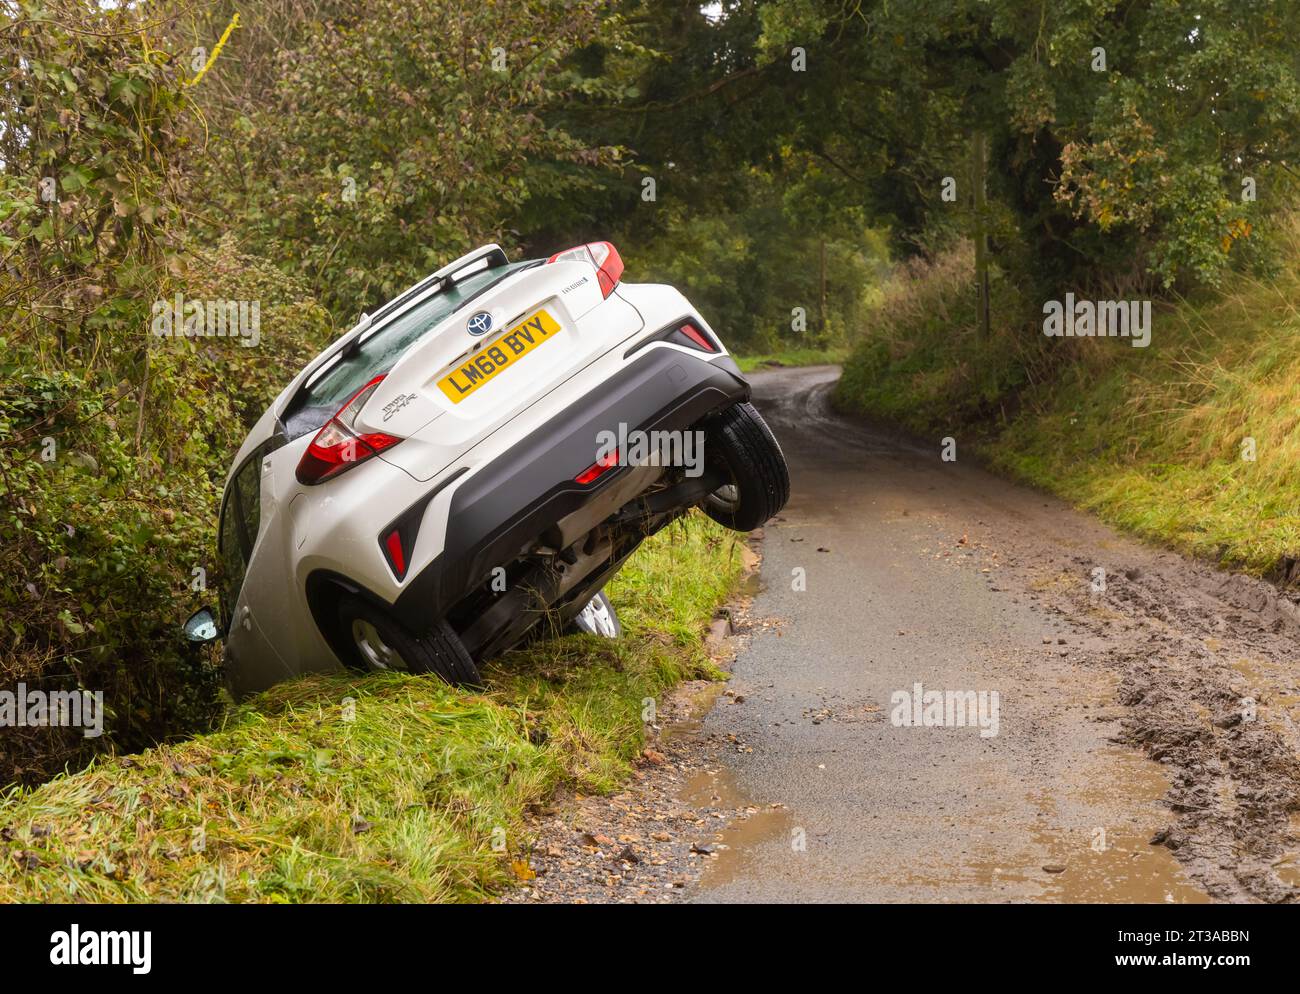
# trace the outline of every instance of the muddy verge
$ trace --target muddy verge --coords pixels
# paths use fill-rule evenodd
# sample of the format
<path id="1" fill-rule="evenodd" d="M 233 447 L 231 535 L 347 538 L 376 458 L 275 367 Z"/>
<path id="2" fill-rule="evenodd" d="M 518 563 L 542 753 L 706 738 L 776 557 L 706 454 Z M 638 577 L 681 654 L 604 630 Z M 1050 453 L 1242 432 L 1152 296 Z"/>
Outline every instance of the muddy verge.
<path id="1" fill-rule="evenodd" d="M 1169 810 L 1168 822 L 1149 842 L 1171 849 L 1205 891 L 1217 900 L 1291 903 L 1300 899 L 1300 746 L 1296 720 L 1300 713 L 1300 671 L 1295 660 L 1300 631 L 1291 599 L 1268 584 L 1248 577 L 1227 575 L 1173 555 L 1141 550 L 1114 562 L 1075 557 L 1073 575 L 1040 587 L 1039 595 L 1076 627 L 1105 638 L 1098 662 L 1117 667 L 1122 675 L 1117 699 L 1127 710 L 1116 733 L 1117 742 L 1139 747 L 1167 769 L 1171 787 L 1162 802 Z"/>

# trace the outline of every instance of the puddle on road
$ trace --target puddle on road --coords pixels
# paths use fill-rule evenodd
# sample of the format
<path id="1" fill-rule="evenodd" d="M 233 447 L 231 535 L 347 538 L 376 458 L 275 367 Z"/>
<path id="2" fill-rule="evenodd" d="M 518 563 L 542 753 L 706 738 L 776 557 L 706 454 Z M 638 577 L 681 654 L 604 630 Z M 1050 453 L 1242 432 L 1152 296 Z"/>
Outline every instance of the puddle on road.
<path id="1" fill-rule="evenodd" d="M 746 818 L 734 821 L 716 837 L 718 850 L 700 879 L 699 887 L 706 888 L 724 885 L 745 876 L 749 857 L 760 845 L 783 838 L 793 839 L 794 815 L 785 807 L 775 808 L 768 807 L 757 811 Z"/>
<path id="2" fill-rule="evenodd" d="M 694 774 L 678 797 L 700 808 L 717 810 L 734 816 L 726 826 L 714 832 L 707 843 L 715 851 L 701 877 L 698 886 L 705 888 L 726 884 L 745 875 L 748 858 L 760 845 L 791 835 L 793 827 L 793 814 L 783 806 L 756 806 L 739 787 L 729 769 L 723 767 Z"/>
<path id="3" fill-rule="evenodd" d="M 697 807 L 721 809 L 738 809 L 746 807 L 750 800 L 741 792 L 728 772 L 722 768 L 711 770 L 702 770 L 691 776 L 678 794 L 679 798 Z"/>
<path id="4" fill-rule="evenodd" d="M 1123 748 L 1100 750 L 1097 754 L 1106 775 L 1069 794 L 1069 801 L 1097 814 L 1095 826 L 1069 829 L 1038 829 L 1033 832 L 1035 844 L 1050 853 L 1048 865 L 1065 866 L 1062 872 L 1050 874 L 1044 884 L 1047 897 L 1069 903 L 1209 903 L 1210 898 L 1192 883 L 1170 849 L 1149 843 L 1157 824 L 1147 814 L 1164 810 L 1160 802 L 1170 786 L 1162 768 L 1142 755 Z M 1118 785 L 1122 783 L 1125 808 L 1143 813 L 1141 820 L 1121 817 L 1118 822 L 1104 817 L 1108 809 L 1114 809 Z M 1051 810 L 1051 798 L 1039 798 Z"/>
<path id="5" fill-rule="evenodd" d="M 660 736 L 665 740 L 676 740 L 696 738 L 701 734 L 704 720 L 725 688 L 725 684 L 720 681 L 708 685 L 693 695 L 687 707 L 687 712 L 685 716 L 664 725 Z"/>
<path id="6" fill-rule="evenodd" d="M 679 799 L 701 811 L 706 820 L 700 824 L 702 842 L 714 851 L 697 885 L 705 888 L 728 882 L 742 875 L 748 854 L 761 844 L 790 833 L 793 826 L 793 815 L 783 806 L 757 805 L 739 786 L 731 770 L 723 766 L 698 771 L 690 776 L 677 795 Z M 701 736 L 705 719 L 725 688 L 721 682 L 706 687 L 692 697 L 686 716 L 664 727 L 662 737 L 678 739 Z M 725 827 L 715 828 L 707 824 L 713 811 L 726 815 L 729 820 Z"/>
<path id="7" fill-rule="evenodd" d="M 1141 755 L 1118 747 L 1095 751 L 1086 782 L 1079 786 L 1063 783 L 1055 794 L 1032 794 L 1027 800 L 1044 815 L 1028 826 L 1028 836 L 1014 836 L 1014 823 L 995 811 L 985 811 L 981 820 L 951 824 L 953 831 L 987 832 L 998 841 L 985 840 L 961 857 L 933 860 L 945 873 L 909 872 L 901 882 L 917 890 L 916 900 L 943 900 L 973 885 L 977 893 L 966 893 L 960 900 L 1004 900 L 1052 903 L 1209 903 L 1210 898 L 1192 883 L 1172 852 L 1148 841 L 1163 822 L 1160 800 L 1169 788 L 1162 769 Z"/>

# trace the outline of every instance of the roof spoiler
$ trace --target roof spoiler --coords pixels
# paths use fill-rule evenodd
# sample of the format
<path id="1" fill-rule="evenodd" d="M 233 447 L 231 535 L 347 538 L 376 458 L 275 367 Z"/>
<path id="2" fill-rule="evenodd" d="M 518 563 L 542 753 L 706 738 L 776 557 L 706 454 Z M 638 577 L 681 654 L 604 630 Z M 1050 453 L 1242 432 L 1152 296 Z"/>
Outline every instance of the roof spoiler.
<path id="1" fill-rule="evenodd" d="M 472 251 L 448 264 L 406 290 L 384 306 L 372 316 L 375 321 L 400 307 L 415 297 L 435 287 L 441 289 L 443 285 L 453 283 L 470 274 L 467 270 L 477 271 L 482 268 L 508 265 L 509 260 L 503 249 L 497 243 L 491 243 Z M 486 260 L 485 265 L 481 267 L 477 265 L 482 260 Z"/>
<path id="2" fill-rule="evenodd" d="M 362 314 L 356 324 L 305 367 L 290 388 L 286 389 L 276 404 L 277 418 L 287 408 L 290 402 L 323 366 L 337 357 L 344 356 L 359 346 L 360 339 L 375 322 L 425 292 L 441 288 L 443 284 L 452 283 L 469 274 L 466 270 L 472 267 L 474 271 L 499 265 L 508 265 L 510 259 L 497 243 L 489 243 L 458 258 L 406 290 L 373 314 Z M 487 260 L 484 267 L 478 267 L 479 260 Z"/>

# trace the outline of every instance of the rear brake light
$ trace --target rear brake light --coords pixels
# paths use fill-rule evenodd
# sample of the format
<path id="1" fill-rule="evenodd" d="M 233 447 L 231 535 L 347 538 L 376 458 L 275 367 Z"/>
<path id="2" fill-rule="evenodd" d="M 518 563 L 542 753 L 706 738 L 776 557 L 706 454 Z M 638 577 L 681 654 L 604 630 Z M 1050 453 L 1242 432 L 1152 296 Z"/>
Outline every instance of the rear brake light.
<path id="1" fill-rule="evenodd" d="M 594 463 L 575 477 L 575 482 L 585 485 L 593 482 L 610 469 L 614 468 L 618 462 L 618 450 L 615 449 Z"/>
<path id="2" fill-rule="evenodd" d="M 334 477 L 399 442 L 401 438 L 380 432 L 361 432 L 356 430 L 356 422 L 360 412 L 386 374 L 381 374 L 360 388 L 320 430 L 305 451 L 297 467 L 296 476 L 301 484 L 314 485 Z"/>
<path id="3" fill-rule="evenodd" d="M 717 349 L 713 343 L 690 322 L 686 322 L 681 326 L 679 330 L 703 350 L 709 352 L 716 352 Z"/>
<path id="4" fill-rule="evenodd" d="M 610 242 L 600 241 L 574 247 L 555 254 L 548 259 L 548 264 L 560 261 L 574 261 L 587 262 L 596 268 L 599 282 L 603 297 L 608 298 L 622 277 L 624 266 L 618 251 Z"/>

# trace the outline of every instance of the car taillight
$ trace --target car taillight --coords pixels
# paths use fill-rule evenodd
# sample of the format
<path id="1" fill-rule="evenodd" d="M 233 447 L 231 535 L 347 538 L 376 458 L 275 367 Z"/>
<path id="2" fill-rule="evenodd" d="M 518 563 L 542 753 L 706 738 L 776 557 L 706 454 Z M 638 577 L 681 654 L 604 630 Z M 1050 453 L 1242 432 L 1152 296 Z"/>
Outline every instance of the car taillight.
<path id="1" fill-rule="evenodd" d="M 688 321 L 683 324 L 677 329 L 701 349 L 708 352 L 714 352 L 718 351 L 716 346 L 692 323 Z"/>
<path id="2" fill-rule="evenodd" d="M 589 467 L 575 477 L 575 482 L 585 485 L 593 482 L 606 472 L 618 465 L 618 449 L 614 450 L 599 459 Z"/>
<path id="3" fill-rule="evenodd" d="M 381 374 L 360 388 L 319 431 L 301 458 L 296 471 L 298 482 L 307 485 L 314 485 L 332 478 L 401 441 L 399 437 L 380 432 L 361 432 L 356 430 L 356 422 L 361 410 L 387 374 Z"/>
<path id="4" fill-rule="evenodd" d="M 574 247 L 555 254 L 548 259 L 548 264 L 560 261 L 577 261 L 590 263 L 596 268 L 599 282 L 603 297 L 607 299 L 620 280 L 624 270 L 624 265 L 616 248 L 610 242 L 600 241 Z"/>

